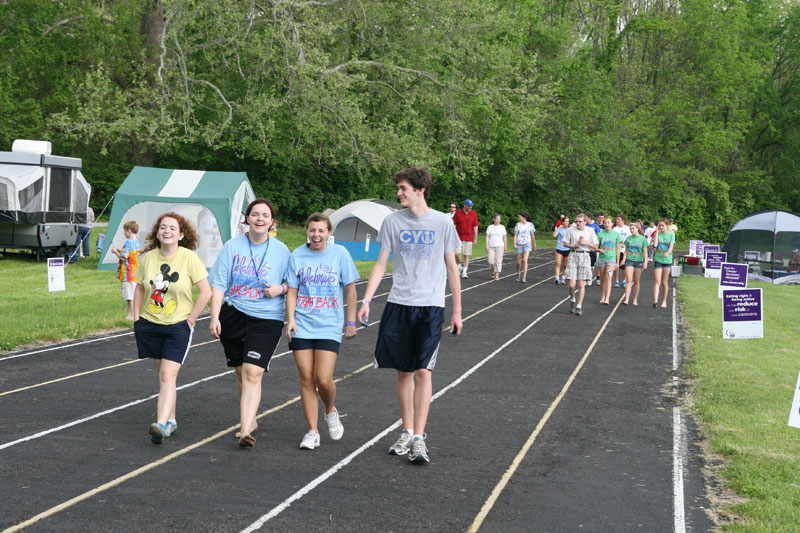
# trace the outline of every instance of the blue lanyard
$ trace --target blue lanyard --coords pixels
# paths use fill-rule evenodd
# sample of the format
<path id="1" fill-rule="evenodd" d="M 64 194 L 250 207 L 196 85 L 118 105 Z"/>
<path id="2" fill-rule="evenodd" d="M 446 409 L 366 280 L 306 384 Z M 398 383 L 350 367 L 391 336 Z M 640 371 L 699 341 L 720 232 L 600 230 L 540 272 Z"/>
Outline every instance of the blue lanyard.
<path id="1" fill-rule="evenodd" d="M 259 273 L 261 268 L 263 265 L 270 246 L 271 238 L 268 237 L 266 244 L 266 248 L 264 253 L 258 266 L 256 266 L 253 254 L 253 246 L 248 233 L 248 237 L 247 235 L 249 245 L 252 264 L 255 270 L 255 275 L 258 281 L 259 287 L 261 289 L 266 288 L 266 284 L 261 281 Z"/>

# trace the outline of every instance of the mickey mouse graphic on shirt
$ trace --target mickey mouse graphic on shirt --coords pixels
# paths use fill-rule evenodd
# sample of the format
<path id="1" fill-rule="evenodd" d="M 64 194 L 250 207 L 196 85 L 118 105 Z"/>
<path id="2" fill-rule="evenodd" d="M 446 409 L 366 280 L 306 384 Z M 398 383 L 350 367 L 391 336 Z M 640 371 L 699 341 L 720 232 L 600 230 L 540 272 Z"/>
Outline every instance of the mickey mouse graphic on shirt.
<path id="1" fill-rule="evenodd" d="M 170 267 L 167 263 L 160 266 L 160 272 L 150 282 L 153 289 L 149 299 L 153 300 L 147 304 L 148 311 L 153 314 L 162 314 L 165 316 L 169 316 L 176 310 L 177 304 L 175 300 L 164 301 L 164 297 L 168 290 L 170 285 L 178 281 L 180 275 L 176 272 L 170 273 Z"/>

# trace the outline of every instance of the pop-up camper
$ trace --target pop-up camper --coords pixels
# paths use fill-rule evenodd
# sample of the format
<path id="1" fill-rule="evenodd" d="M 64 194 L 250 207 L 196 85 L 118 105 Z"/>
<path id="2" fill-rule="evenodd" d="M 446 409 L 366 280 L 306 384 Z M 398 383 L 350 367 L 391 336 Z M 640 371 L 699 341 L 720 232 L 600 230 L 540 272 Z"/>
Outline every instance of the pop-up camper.
<path id="1" fill-rule="evenodd" d="M 81 173 L 82 163 L 78 158 L 53 156 L 50 141 L 14 140 L 11 152 L 0 152 L 0 248 L 29 249 L 40 255 L 59 256 L 66 257 L 74 247 L 78 234 L 78 224 L 87 223 L 87 212 L 91 188 Z"/>

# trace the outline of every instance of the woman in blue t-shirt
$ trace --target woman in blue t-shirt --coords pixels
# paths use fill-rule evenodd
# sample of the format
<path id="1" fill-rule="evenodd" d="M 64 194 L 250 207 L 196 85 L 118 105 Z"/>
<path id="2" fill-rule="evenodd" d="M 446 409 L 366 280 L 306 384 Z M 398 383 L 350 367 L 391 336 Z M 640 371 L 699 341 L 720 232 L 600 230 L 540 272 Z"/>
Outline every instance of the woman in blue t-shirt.
<path id="1" fill-rule="evenodd" d="M 570 227 L 570 218 L 566 216 L 561 219 L 561 225 L 556 227 L 553 233 L 553 237 L 557 238 L 557 242 L 555 252 L 555 284 L 565 284 L 564 275 L 570 250 L 570 249 L 563 244 L 563 239 Z"/>
<path id="2" fill-rule="evenodd" d="M 221 341 L 228 366 L 236 369 L 240 399 L 241 430 L 235 435 L 240 447 L 252 447 L 257 442 L 252 433 L 257 429 L 256 414 L 260 404 L 263 373 L 269 370 L 269 364 L 281 337 L 285 309 L 286 277 L 290 254 L 288 248 L 276 238 L 269 235 L 269 230 L 275 219 L 275 212 L 270 200 L 259 198 L 249 204 L 245 214 L 248 229 L 247 233 L 229 240 L 220 251 L 210 275 L 212 291 L 209 328 L 211 335 Z"/>
<path id="3" fill-rule="evenodd" d="M 312 450 L 321 445 L 318 427 L 318 405 L 317 390 L 325 406 L 325 418 L 331 439 L 340 440 L 344 430 L 335 407 L 336 387 L 333 378 L 334 367 L 340 344 L 344 318 L 343 293 L 346 294 L 347 320 L 345 327 L 345 337 L 350 340 L 356 336 L 356 308 L 357 298 L 355 283 L 359 276 L 349 252 L 342 246 L 327 243 L 332 229 L 328 217 L 320 213 L 314 213 L 307 219 L 306 228 L 308 243 L 297 248 L 292 254 L 288 273 L 287 316 L 286 334 L 289 340 L 289 347 L 293 350 L 300 377 L 302 408 L 309 427 L 300 444 L 299 448 Z"/>

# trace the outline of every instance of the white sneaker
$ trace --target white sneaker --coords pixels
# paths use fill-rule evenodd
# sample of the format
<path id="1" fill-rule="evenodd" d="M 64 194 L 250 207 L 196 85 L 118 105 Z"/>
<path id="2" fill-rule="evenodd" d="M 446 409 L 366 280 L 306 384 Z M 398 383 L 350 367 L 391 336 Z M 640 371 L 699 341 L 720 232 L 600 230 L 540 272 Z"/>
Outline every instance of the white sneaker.
<path id="1" fill-rule="evenodd" d="M 463 270 L 463 264 L 460 263 L 456 266 L 458 266 L 458 270 L 460 274 Z"/>
<path id="2" fill-rule="evenodd" d="M 298 448 L 312 450 L 320 446 L 320 435 L 313 430 L 309 430 L 304 436 Z"/>
<path id="3" fill-rule="evenodd" d="M 335 407 L 333 412 L 329 414 L 325 414 L 325 418 L 329 431 L 330 436 L 332 440 L 338 440 L 342 438 L 344 430 L 343 426 L 340 421 L 338 412 Z"/>
<path id="4" fill-rule="evenodd" d="M 388 453 L 392 455 L 403 455 L 407 454 L 410 450 L 411 446 L 412 437 L 407 431 L 403 430 L 401 434 L 397 440 L 390 448 Z"/>
<path id="5" fill-rule="evenodd" d="M 411 443 L 411 447 L 408 453 L 408 458 L 410 462 L 417 464 L 426 464 L 430 462 L 425 441 L 426 434 L 421 438 L 414 438 Z"/>
<path id="6" fill-rule="evenodd" d="M 468 278 L 467 271 L 465 268 L 462 272 L 462 278 L 464 279 Z"/>

